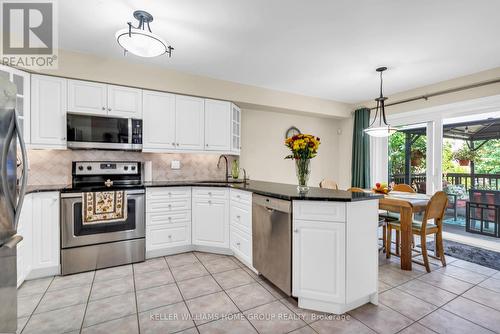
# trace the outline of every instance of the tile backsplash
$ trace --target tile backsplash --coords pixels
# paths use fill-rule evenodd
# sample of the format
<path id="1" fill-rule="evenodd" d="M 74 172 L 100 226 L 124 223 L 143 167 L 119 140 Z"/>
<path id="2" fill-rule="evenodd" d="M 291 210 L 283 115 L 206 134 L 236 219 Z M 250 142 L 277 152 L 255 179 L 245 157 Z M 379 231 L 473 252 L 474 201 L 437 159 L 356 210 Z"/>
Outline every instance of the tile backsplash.
<path id="1" fill-rule="evenodd" d="M 28 184 L 33 185 L 66 184 L 71 184 L 71 171 L 72 161 L 152 161 L 152 177 L 154 181 L 165 180 L 215 180 L 224 179 L 224 174 L 225 168 L 222 162 L 221 169 L 217 168 L 219 154 L 177 154 L 113 151 L 91 150 L 29 150 L 28 155 L 29 165 Z M 171 170 L 171 160 L 179 160 L 181 164 L 181 168 L 177 170 Z M 230 171 L 232 158 L 228 157 Z"/>

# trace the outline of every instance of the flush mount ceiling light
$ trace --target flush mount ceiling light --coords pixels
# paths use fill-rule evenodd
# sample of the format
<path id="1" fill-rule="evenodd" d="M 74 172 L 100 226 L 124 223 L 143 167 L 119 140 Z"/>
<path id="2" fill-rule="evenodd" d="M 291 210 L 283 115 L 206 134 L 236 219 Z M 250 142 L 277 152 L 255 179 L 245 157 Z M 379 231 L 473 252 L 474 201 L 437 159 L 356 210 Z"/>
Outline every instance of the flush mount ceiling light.
<path id="1" fill-rule="evenodd" d="M 371 136 L 376 137 L 387 137 L 396 132 L 397 130 L 389 125 L 387 122 L 385 112 L 385 101 L 388 98 L 383 96 L 383 84 L 382 73 L 387 70 L 387 67 L 380 67 L 375 70 L 380 73 L 380 96 L 374 100 L 377 102 L 375 117 L 372 122 L 367 129 L 364 130 L 365 133 Z"/>
<path id="2" fill-rule="evenodd" d="M 115 34 L 118 44 L 123 48 L 125 53 L 130 52 L 141 57 L 154 57 L 167 54 L 171 57 L 171 53 L 174 48 L 170 46 L 160 37 L 152 33 L 149 23 L 153 21 L 153 17 L 149 12 L 138 10 L 133 13 L 133 15 L 139 22 L 138 27 L 133 27 L 131 22 L 128 22 L 128 28 L 121 29 Z"/>

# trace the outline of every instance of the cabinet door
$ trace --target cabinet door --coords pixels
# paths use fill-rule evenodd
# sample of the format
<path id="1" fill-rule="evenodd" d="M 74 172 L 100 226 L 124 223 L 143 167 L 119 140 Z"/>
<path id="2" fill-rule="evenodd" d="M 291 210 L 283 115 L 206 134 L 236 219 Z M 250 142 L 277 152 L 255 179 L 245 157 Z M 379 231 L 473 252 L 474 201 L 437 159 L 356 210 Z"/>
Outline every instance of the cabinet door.
<path id="1" fill-rule="evenodd" d="M 221 200 L 217 199 L 197 198 L 193 198 L 192 210 L 192 234 L 193 244 L 197 245 L 218 247 L 229 248 L 229 232 L 228 217 L 229 213 L 228 206 L 228 200 L 226 199 Z"/>
<path id="2" fill-rule="evenodd" d="M 204 146 L 204 99 L 187 96 L 176 95 L 176 146 L 178 149 L 191 150 L 203 150 Z"/>
<path id="3" fill-rule="evenodd" d="M 230 151 L 231 145 L 231 102 L 205 99 L 205 150 L 224 151 Z"/>
<path id="4" fill-rule="evenodd" d="M 175 148 L 175 95 L 172 94 L 148 91 L 143 91 L 143 151 L 154 151 L 171 150 Z"/>
<path id="5" fill-rule="evenodd" d="M 231 127 L 231 151 L 235 154 L 240 154 L 241 148 L 241 109 L 237 106 L 233 104 L 231 104 L 231 122 L 232 120 Z"/>
<path id="6" fill-rule="evenodd" d="M 294 220 L 293 225 L 293 288 L 292 288 L 294 296 L 330 302 L 345 303 L 345 223 L 339 223 L 312 221 Z"/>
<path id="7" fill-rule="evenodd" d="M 17 234 L 23 237 L 22 241 L 18 243 L 17 248 L 17 286 L 19 287 L 24 281 L 31 271 L 32 263 L 33 246 L 32 235 L 32 199 L 31 195 L 27 195 L 24 200 L 24 201 L 19 220 Z"/>
<path id="8" fill-rule="evenodd" d="M 31 84 L 31 127 L 32 135 L 31 142 L 33 147 L 40 148 L 66 148 L 66 109 L 67 87 L 66 79 L 61 78 L 37 75 L 32 75 Z"/>
<path id="9" fill-rule="evenodd" d="M 33 270 L 37 270 L 39 275 L 49 275 L 58 274 L 59 270 L 60 256 L 59 229 L 59 192 L 46 192 L 33 194 Z"/>
<path id="10" fill-rule="evenodd" d="M 69 112 L 78 113 L 83 113 L 99 115 L 107 115 L 107 85 L 105 84 L 76 80 L 68 80 L 68 104 L 67 108 Z"/>
<path id="11" fill-rule="evenodd" d="M 142 109 L 142 90 L 138 89 L 121 86 L 107 85 L 107 100 L 108 102 L 107 107 L 107 111 L 109 116 L 123 117 L 129 118 L 142 119 L 143 110 Z"/>

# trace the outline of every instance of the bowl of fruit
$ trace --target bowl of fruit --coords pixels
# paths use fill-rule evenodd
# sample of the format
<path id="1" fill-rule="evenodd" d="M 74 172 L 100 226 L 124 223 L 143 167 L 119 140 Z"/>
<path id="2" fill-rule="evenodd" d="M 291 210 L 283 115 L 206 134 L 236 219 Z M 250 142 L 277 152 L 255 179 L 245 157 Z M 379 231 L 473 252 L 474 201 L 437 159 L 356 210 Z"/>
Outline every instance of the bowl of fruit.
<path id="1" fill-rule="evenodd" d="M 380 182 L 376 183 L 374 189 L 373 187 L 373 191 L 377 193 L 388 194 L 391 190 L 388 184 L 386 183 L 378 183 Z"/>

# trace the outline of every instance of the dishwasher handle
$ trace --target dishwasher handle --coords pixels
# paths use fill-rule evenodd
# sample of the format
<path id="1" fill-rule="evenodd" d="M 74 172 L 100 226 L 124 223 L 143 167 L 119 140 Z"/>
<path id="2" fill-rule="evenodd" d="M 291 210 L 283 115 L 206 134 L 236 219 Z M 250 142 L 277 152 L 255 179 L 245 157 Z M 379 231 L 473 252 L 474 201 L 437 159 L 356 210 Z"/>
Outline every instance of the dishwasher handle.
<path id="1" fill-rule="evenodd" d="M 264 196 L 256 194 L 253 194 L 253 204 L 264 208 L 270 213 L 276 211 L 284 213 L 291 213 L 291 201 L 279 199 L 271 197 Z"/>

